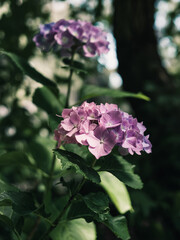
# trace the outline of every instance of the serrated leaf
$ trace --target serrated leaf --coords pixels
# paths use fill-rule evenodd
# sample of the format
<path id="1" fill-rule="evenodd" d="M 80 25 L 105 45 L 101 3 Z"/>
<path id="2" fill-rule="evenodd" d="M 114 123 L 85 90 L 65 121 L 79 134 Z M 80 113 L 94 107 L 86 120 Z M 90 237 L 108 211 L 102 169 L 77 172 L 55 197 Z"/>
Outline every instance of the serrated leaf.
<path id="1" fill-rule="evenodd" d="M 75 148 L 74 145 L 75 144 L 67 144 L 63 146 L 65 149 L 66 150 L 74 153 L 78 155 L 83 158 L 88 165 L 90 165 L 94 159 L 94 157 L 89 151 L 87 147 L 87 146 L 80 145 L 80 146 L 78 145 L 77 144 Z"/>
<path id="2" fill-rule="evenodd" d="M 0 206 L 0 221 L 2 222 L 12 230 L 14 229 L 14 224 L 12 220 L 11 221 L 12 213 L 13 213 L 12 206 Z"/>
<path id="3" fill-rule="evenodd" d="M 19 235 L 19 234 L 15 228 L 14 223 L 11 218 L 12 213 L 11 212 L 10 216 L 6 214 L 6 212 L 7 210 L 3 210 L 1 206 L 0 208 L 0 222 L 1 222 L 11 230 L 13 231 L 16 236 L 18 240 L 21 240 L 20 236 Z M 7 207 L 5 208 L 10 208 L 11 207 Z M 8 210 L 9 211 L 11 209 Z"/>
<path id="4" fill-rule="evenodd" d="M 1 214 L 6 216 L 7 217 L 11 219 L 13 212 L 12 206 L 1 206 L 0 208 L 0 212 Z"/>
<path id="5" fill-rule="evenodd" d="M 12 204 L 11 200 L 9 199 L 3 199 L 2 201 L 1 197 L 1 193 L 0 196 L 0 207 L 3 206 L 11 206 Z"/>
<path id="6" fill-rule="evenodd" d="M 151 99 L 142 93 L 132 93 L 119 90 L 111 89 L 107 88 L 97 87 L 93 85 L 85 85 L 82 90 L 82 96 L 80 101 L 79 102 L 92 98 L 102 96 L 108 96 L 112 98 L 120 98 L 129 97 L 141 99 L 148 101 Z"/>
<path id="7" fill-rule="evenodd" d="M 44 76 L 40 73 L 27 62 L 26 60 L 21 57 L 20 57 L 13 53 L 4 51 L 5 50 L 0 50 L 0 53 L 5 55 L 11 59 L 15 64 L 22 72 L 30 77 L 37 82 L 38 82 L 46 86 L 56 93 L 58 92 L 56 84 Z"/>
<path id="8" fill-rule="evenodd" d="M 79 200 L 74 203 L 73 204 L 70 208 L 69 212 L 68 213 L 68 219 L 73 219 L 82 218 L 86 219 L 86 221 L 90 222 L 94 220 L 98 222 L 100 222 L 104 224 L 119 238 L 125 240 L 129 239 L 129 235 L 127 226 L 126 219 L 124 216 L 113 217 L 108 213 L 104 213 L 98 214 L 93 211 L 88 207 L 87 206 L 83 200 Z"/>
<path id="9" fill-rule="evenodd" d="M 111 200 L 114 204 L 119 212 L 120 213 L 122 214 L 128 211 L 132 211 L 133 210 L 128 192 L 124 184 L 120 181 L 114 176 L 111 173 L 103 171 L 101 172 L 99 172 L 101 179 L 100 185 L 103 187 L 108 194 Z"/>
<path id="10" fill-rule="evenodd" d="M 74 167 L 75 168 L 77 173 L 79 173 L 85 177 L 87 179 L 93 182 L 98 184 L 100 182 L 100 178 L 98 174 L 94 169 L 89 167 L 85 164 L 85 160 L 78 155 L 74 153 L 67 151 L 59 149 L 55 150 L 54 150 L 56 154 L 61 160 L 62 165 L 64 169 L 66 169 L 70 167 Z"/>
<path id="11" fill-rule="evenodd" d="M 2 214 L 0 210 L 0 221 L 2 222 L 7 226 L 9 227 L 7 228 L 14 229 L 14 225 L 12 220 L 8 217 Z"/>
<path id="12" fill-rule="evenodd" d="M 104 222 L 104 224 L 109 228 L 110 228 L 113 233 L 119 238 L 123 240 L 127 240 L 131 238 L 130 237 L 128 231 L 126 219 L 124 216 L 120 216 L 114 217 L 110 216 L 107 218 L 109 219 Z"/>
<path id="13" fill-rule="evenodd" d="M 5 191 L 1 193 L 0 194 L 0 202 L 6 200 L 5 204 L 8 201 L 12 203 L 12 207 L 14 211 L 22 215 L 26 215 L 26 214 L 30 213 L 36 209 L 35 207 L 33 198 L 31 194 L 30 193 L 20 192 L 9 191 Z"/>
<path id="14" fill-rule="evenodd" d="M 143 184 L 140 178 L 137 174 L 135 174 L 133 170 L 134 166 L 129 163 L 124 159 L 120 156 L 114 155 L 110 155 L 98 160 L 97 163 L 100 167 L 99 171 L 106 171 L 111 173 L 121 181 L 130 187 L 137 189 L 141 189 L 143 186 Z"/>
<path id="15" fill-rule="evenodd" d="M 109 213 L 108 204 L 106 207 L 105 211 L 103 212 L 97 210 L 97 206 L 98 208 L 97 204 L 96 207 L 89 203 L 84 201 L 83 197 L 81 200 L 76 200 L 71 206 L 68 212 L 68 216 L 67 218 L 71 220 L 74 219 L 80 218 L 84 218 L 87 222 L 91 222 L 94 220 L 95 220 L 102 223 L 106 220 L 107 220 Z"/>
<path id="16" fill-rule="evenodd" d="M 107 195 L 102 192 L 98 192 L 96 193 L 91 193 L 83 197 L 83 199 L 88 208 L 94 212 L 98 214 L 107 213 L 109 210 L 109 200 L 107 196 Z"/>
<path id="17" fill-rule="evenodd" d="M 83 218 L 87 220 L 86 221 L 90 222 L 94 219 L 96 214 L 91 210 L 87 206 L 83 200 L 81 199 L 82 200 L 77 200 L 74 202 L 73 203 L 70 207 L 70 209 L 69 209 L 67 218 L 70 220 L 79 218 Z"/>
<path id="18" fill-rule="evenodd" d="M 76 220 L 67 221 L 60 223 L 50 235 L 53 240 L 96 240 L 96 231 L 94 223 L 88 223 L 83 219 L 74 219 Z"/>
<path id="19" fill-rule="evenodd" d="M 62 107 L 56 96 L 46 87 L 41 87 L 43 88 L 37 88 L 33 96 L 33 103 L 37 105 L 39 107 L 45 111 L 49 114 L 54 114 L 54 116 L 63 109 L 62 108 Z"/>

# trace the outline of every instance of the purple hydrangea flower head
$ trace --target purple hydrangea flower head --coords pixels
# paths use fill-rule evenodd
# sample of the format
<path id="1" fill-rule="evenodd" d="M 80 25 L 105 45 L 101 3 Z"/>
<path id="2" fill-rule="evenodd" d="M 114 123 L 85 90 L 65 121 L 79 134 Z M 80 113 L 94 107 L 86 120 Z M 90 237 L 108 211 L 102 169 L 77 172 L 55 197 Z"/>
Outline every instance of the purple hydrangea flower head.
<path id="1" fill-rule="evenodd" d="M 40 26 L 40 31 L 33 39 L 37 46 L 43 51 L 49 51 L 52 49 L 55 51 L 59 51 L 64 56 L 71 52 L 72 53 L 76 48 L 76 52 L 77 52 L 87 57 L 93 57 L 97 55 L 100 55 L 109 51 L 108 47 L 109 43 L 107 40 L 107 35 L 101 28 L 94 26 L 89 22 L 77 20 L 68 20 L 62 19 L 54 23 L 45 24 Z M 69 51 L 66 50 L 65 53 L 61 49 L 68 49 Z"/>
<path id="2" fill-rule="evenodd" d="M 132 155 L 135 153 L 140 155 L 143 150 L 147 153 L 151 153 L 152 144 L 149 140 L 149 135 L 145 136 L 144 133 L 146 129 L 142 122 L 140 123 L 134 118 L 126 112 L 121 111 L 116 104 L 102 104 L 98 105 L 93 102 L 89 103 L 85 102 L 80 106 L 76 107 L 72 107 L 71 109 L 64 109 L 61 116 L 63 119 L 60 123 L 58 127 L 55 131 L 55 139 L 58 143 L 58 148 L 63 144 L 71 143 L 88 146 L 89 151 L 98 159 L 102 156 L 109 155 L 115 145 L 118 147 L 120 154 L 125 155 L 129 153 Z"/>
<path id="3" fill-rule="evenodd" d="M 36 35 L 34 36 L 33 41 L 35 42 L 36 46 L 40 48 L 43 51 L 50 51 L 53 46 L 55 43 L 54 36 L 55 34 L 53 30 L 54 23 L 48 23 L 50 24 L 40 25 L 40 32 Z"/>
<path id="4" fill-rule="evenodd" d="M 68 30 L 66 31 L 57 33 L 54 38 L 55 38 L 56 42 L 64 48 L 68 48 L 72 47 L 73 43 L 74 44 L 73 40 L 73 36 L 70 34 Z"/>

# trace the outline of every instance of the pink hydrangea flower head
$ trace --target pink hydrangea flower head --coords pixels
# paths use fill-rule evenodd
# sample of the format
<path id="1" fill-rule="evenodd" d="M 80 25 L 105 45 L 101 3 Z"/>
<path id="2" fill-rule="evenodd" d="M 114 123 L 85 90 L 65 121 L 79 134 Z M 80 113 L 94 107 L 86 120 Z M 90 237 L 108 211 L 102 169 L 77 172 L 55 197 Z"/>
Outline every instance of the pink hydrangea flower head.
<path id="1" fill-rule="evenodd" d="M 56 145 L 59 147 L 63 144 L 73 143 L 87 146 L 90 152 L 98 159 L 102 156 L 110 154 L 114 146 L 118 146 L 120 154 L 125 155 L 129 153 L 132 155 L 135 153 L 140 155 L 143 150 L 147 153 L 151 153 L 152 144 L 149 140 L 149 135 L 145 136 L 144 133 L 146 129 L 142 122 L 140 123 L 134 118 L 126 112 L 121 111 L 116 104 L 102 104 L 98 105 L 93 102 L 89 103 L 85 102 L 81 106 L 75 107 L 70 108 L 72 109 L 64 109 L 61 116 L 63 119 L 60 123 L 58 127 L 55 131 L 55 135 L 54 137 L 58 144 Z"/>
<path id="2" fill-rule="evenodd" d="M 74 49 L 81 54 L 87 57 L 93 57 L 97 55 L 100 55 L 109 51 L 109 46 L 108 48 L 109 43 L 107 40 L 107 35 L 101 28 L 94 26 L 89 22 L 77 20 L 68 20 L 62 19 L 57 22 L 43 25 L 40 26 L 40 31 L 33 39 L 37 47 L 38 47 L 43 51 L 48 51 L 52 50 L 60 52 L 62 56 L 68 56 Z M 66 49 L 66 51 L 63 50 Z"/>
<path id="3" fill-rule="evenodd" d="M 93 135 L 87 140 L 89 145 L 89 151 L 98 159 L 102 156 L 108 155 L 112 150 L 115 144 L 115 140 L 116 138 L 115 134 L 111 131 L 110 131 L 103 126 L 98 126 L 94 131 L 94 135 Z"/>

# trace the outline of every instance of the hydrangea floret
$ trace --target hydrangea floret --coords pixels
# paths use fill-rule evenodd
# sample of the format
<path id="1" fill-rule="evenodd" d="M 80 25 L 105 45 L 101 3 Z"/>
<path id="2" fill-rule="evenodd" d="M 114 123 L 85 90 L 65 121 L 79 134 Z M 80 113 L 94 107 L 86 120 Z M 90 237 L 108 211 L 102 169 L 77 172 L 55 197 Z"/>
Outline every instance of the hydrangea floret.
<path id="1" fill-rule="evenodd" d="M 59 21 L 43 25 L 40 25 L 40 31 L 33 39 L 37 46 L 43 51 L 51 51 L 49 50 L 60 51 L 65 56 L 70 55 L 74 49 L 78 52 L 81 52 L 84 56 L 89 57 L 93 57 L 97 55 L 101 55 L 103 53 L 107 53 L 109 50 L 108 46 L 110 44 L 107 40 L 107 33 L 100 28 L 96 26 L 94 26 L 89 22 L 78 20 L 69 20 L 61 19 Z"/>
<path id="2" fill-rule="evenodd" d="M 98 159 L 102 156 L 109 155 L 115 145 L 119 147 L 119 151 L 121 155 L 125 155 L 129 153 L 132 155 L 135 153 L 141 156 L 141 151 L 145 151 L 147 153 L 151 153 L 152 144 L 149 140 L 149 135 L 143 136 L 146 129 L 142 122 L 138 122 L 136 118 L 134 118 L 127 113 L 122 111 L 116 104 L 102 104 L 98 105 L 93 102 L 89 103 L 85 102 L 80 106 L 76 107 L 72 107 L 71 109 L 64 109 L 61 116 L 63 119 L 60 123 L 58 127 L 55 131 L 55 139 L 58 143 L 58 148 L 63 144 L 71 143 L 88 146 L 89 151 Z"/>

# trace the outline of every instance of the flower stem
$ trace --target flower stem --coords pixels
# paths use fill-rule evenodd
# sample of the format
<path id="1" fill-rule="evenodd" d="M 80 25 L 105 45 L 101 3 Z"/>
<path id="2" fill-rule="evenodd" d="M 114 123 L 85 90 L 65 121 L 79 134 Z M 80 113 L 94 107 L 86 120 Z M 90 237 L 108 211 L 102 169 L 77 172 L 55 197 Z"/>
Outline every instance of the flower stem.
<path id="1" fill-rule="evenodd" d="M 40 216 L 39 216 L 36 221 L 32 230 L 29 235 L 28 234 L 27 240 L 31 240 L 34 236 L 34 234 L 35 234 L 37 230 L 41 220 Z"/>
<path id="2" fill-rule="evenodd" d="M 70 64 L 70 71 L 68 79 L 68 87 L 66 99 L 65 108 L 68 108 L 69 106 L 69 101 L 71 89 L 72 81 L 73 70 L 74 71 L 71 67 L 73 66 L 73 64 L 75 52 L 74 50 L 72 53 Z"/>
<path id="3" fill-rule="evenodd" d="M 16 236 L 18 240 L 21 240 L 21 238 L 19 234 L 16 229 L 13 229 L 13 231 Z"/>
<path id="4" fill-rule="evenodd" d="M 75 198 L 85 183 L 86 181 L 87 180 L 83 177 L 82 181 L 80 183 L 77 188 L 75 192 L 70 198 L 66 204 L 64 208 L 57 218 L 54 220 L 53 225 L 49 228 L 47 232 L 45 232 L 45 233 L 40 240 L 45 240 L 47 239 L 50 232 L 56 227 L 63 216 L 72 203 Z M 93 162 L 92 161 L 91 167 L 94 167 L 95 165 L 97 160 L 95 158 Z"/>
<path id="5" fill-rule="evenodd" d="M 53 155 L 52 163 L 50 171 L 48 180 L 47 185 L 47 189 L 46 193 L 48 194 L 50 190 L 52 183 L 52 179 L 54 171 L 55 164 L 56 158 L 56 156 L 54 152 Z"/>

